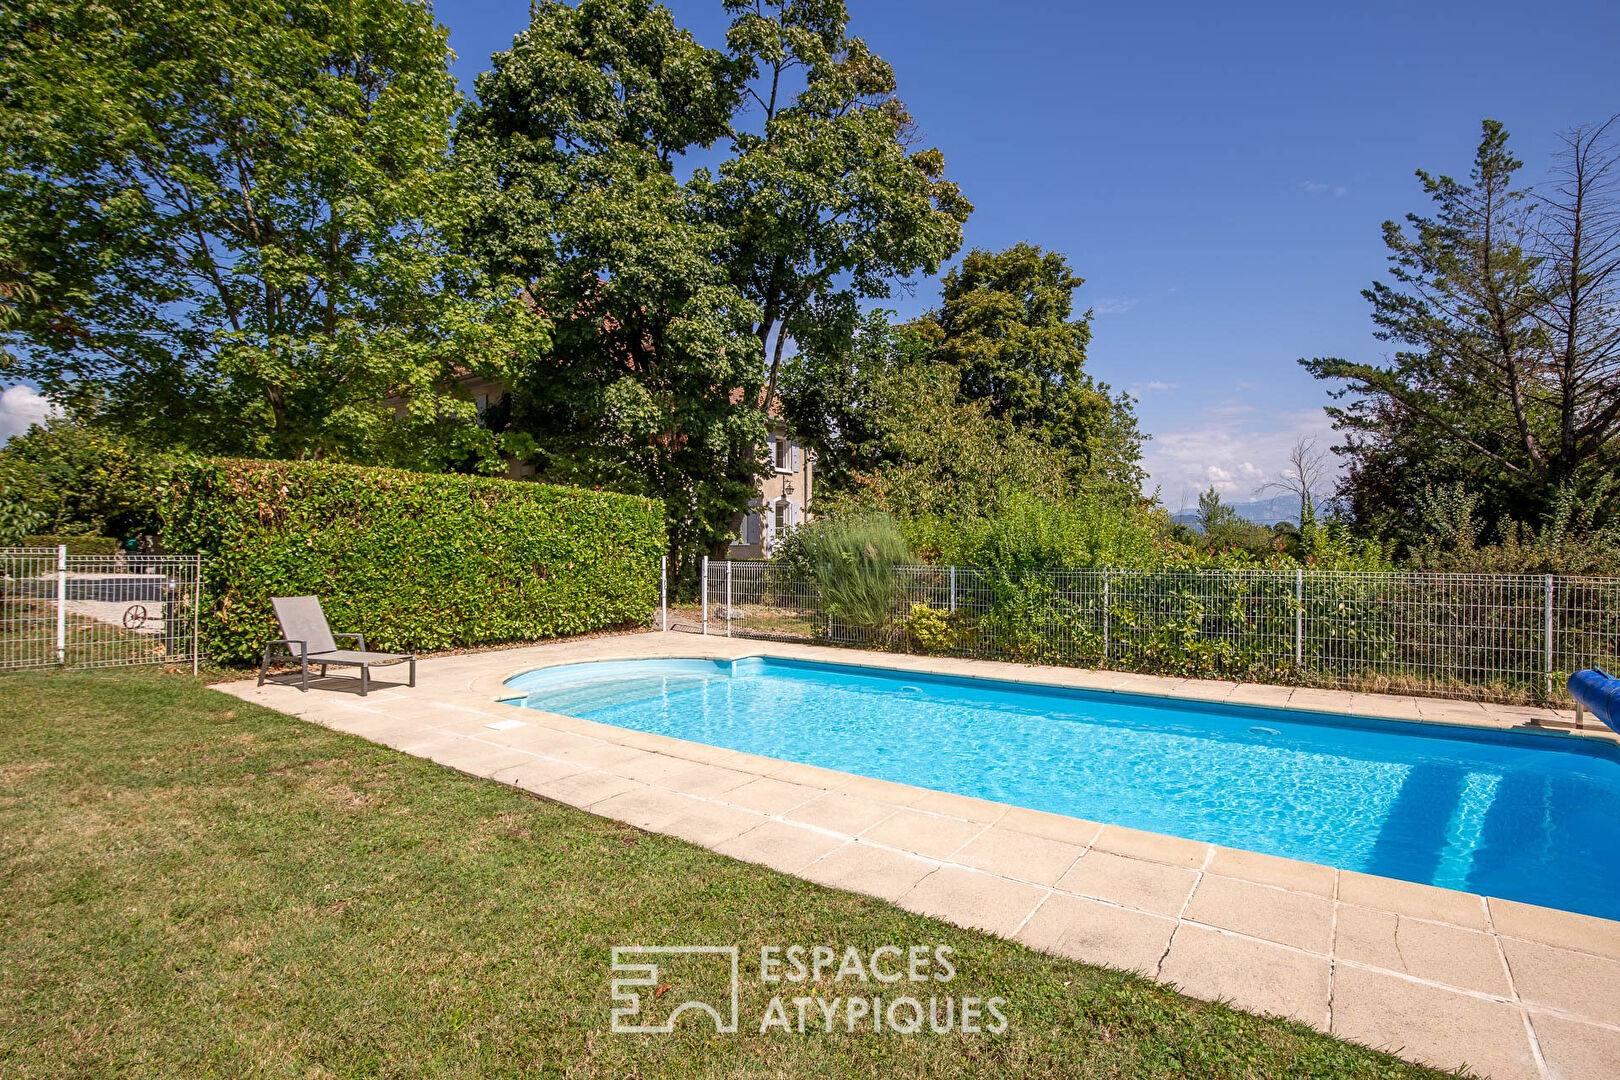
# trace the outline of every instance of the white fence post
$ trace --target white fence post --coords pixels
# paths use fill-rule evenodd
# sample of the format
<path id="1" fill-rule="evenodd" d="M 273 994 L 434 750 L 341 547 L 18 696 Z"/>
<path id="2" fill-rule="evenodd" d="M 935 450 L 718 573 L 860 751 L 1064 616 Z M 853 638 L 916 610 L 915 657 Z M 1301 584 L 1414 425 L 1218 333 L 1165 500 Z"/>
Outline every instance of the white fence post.
<path id="1" fill-rule="evenodd" d="M 707 635 L 708 631 L 709 615 L 707 589 L 708 579 L 709 557 L 706 555 L 702 557 L 700 568 L 701 625 L 702 634 Z"/>
<path id="2" fill-rule="evenodd" d="M 1546 692 L 1550 700 L 1554 692 L 1554 577 L 1548 574 L 1545 578 L 1544 611 L 1544 632 Z"/>
<path id="3" fill-rule="evenodd" d="M 957 609 L 957 569 L 954 564 L 949 567 L 949 610 L 953 615 Z"/>
<path id="4" fill-rule="evenodd" d="M 1305 618 L 1304 595 L 1304 569 L 1300 566 L 1296 571 L 1296 584 L 1295 653 L 1296 668 L 1302 671 L 1304 666 L 1304 624 Z"/>
<path id="5" fill-rule="evenodd" d="M 668 632 L 668 617 L 667 594 L 668 589 L 667 566 L 667 554 L 660 558 L 660 606 L 662 630 Z"/>
<path id="6" fill-rule="evenodd" d="M 1106 667 L 1110 654 L 1111 619 L 1110 612 L 1111 575 L 1108 568 L 1103 569 L 1103 646 L 1102 655 L 1103 665 Z"/>
<path id="7" fill-rule="evenodd" d="M 199 553 L 194 558 L 194 573 L 192 615 L 192 648 L 193 676 L 199 675 L 200 659 L 200 637 L 199 633 L 202 590 L 201 585 L 201 571 L 203 556 Z"/>
<path id="8" fill-rule="evenodd" d="M 726 636 L 730 637 L 732 633 L 732 622 L 733 590 L 732 586 L 733 574 L 733 562 L 727 558 L 725 562 L 726 573 L 725 578 L 725 610 Z"/>
<path id="9" fill-rule="evenodd" d="M 57 577 L 55 643 L 57 663 L 64 666 L 66 660 L 66 615 L 67 545 L 59 545 L 57 551 Z"/>

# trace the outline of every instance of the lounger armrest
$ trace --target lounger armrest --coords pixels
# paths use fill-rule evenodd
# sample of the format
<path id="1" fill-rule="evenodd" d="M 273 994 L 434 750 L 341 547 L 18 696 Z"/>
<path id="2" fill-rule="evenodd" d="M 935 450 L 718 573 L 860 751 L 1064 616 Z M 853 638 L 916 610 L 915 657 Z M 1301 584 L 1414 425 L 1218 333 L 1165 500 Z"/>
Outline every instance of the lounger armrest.
<path id="1" fill-rule="evenodd" d="M 307 647 L 306 642 L 301 640 L 285 639 L 276 639 L 267 643 L 266 650 L 278 645 L 286 647 L 287 652 L 296 658 L 302 659 L 305 655 Z"/>
<path id="2" fill-rule="evenodd" d="M 355 639 L 359 642 L 357 651 L 363 652 L 368 651 L 363 633 L 333 633 L 334 640 L 349 639 Z"/>

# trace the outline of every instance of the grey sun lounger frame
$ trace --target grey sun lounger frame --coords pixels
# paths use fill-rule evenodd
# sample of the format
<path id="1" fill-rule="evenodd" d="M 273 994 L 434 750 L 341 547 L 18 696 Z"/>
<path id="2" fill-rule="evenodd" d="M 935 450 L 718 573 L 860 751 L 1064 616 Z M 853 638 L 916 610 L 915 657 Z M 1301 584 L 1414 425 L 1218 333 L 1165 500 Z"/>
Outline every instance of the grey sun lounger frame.
<path id="1" fill-rule="evenodd" d="M 363 634 L 332 634 L 317 596 L 273 598 L 271 602 L 284 637 L 270 642 L 265 646 L 257 685 L 263 686 L 271 662 L 277 649 L 283 650 L 282 655 L 300 663 L 300 691 L 308 692 L 310 665 L 318 665 L 320 678 L 326 676 L 328 666 L 360 668 L 360 695 L 365 697 L 370 689 L 370 667 L 409 663 L 409 686 L 415 687 L 416 656 L 367 651 Z M 358 649 L 338 649 L 336 639 L 355 639 Z"/>

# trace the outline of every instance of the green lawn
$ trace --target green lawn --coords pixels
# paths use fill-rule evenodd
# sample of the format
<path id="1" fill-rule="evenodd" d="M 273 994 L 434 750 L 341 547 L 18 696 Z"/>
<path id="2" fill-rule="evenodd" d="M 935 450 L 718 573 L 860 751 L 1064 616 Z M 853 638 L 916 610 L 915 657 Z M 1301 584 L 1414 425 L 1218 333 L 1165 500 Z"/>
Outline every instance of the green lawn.
<path id="1" fill-rule="evenodd" d="M 1053 958 L 588 815 L 236 701 L 179 675 L 125 671 L 0 676 L 0 1076 L 613 1076 L 744 1076 L 1413 1077 L 1437 1075 L 1294 1026 L 1192 1001 L 1144 980 Z M 1002 1035 L 757 1033 L 769 994 L 756 977 L 760 944 L 948 945 L 956 949 L 954 995 L 1004 996 L 1010 1028 Z M 743 1031 L 722 1037 L 687 1018 L 675 1036 L 610 1034 L 608 953 L 613 944 L 736 944 L 743 947 Z"/>

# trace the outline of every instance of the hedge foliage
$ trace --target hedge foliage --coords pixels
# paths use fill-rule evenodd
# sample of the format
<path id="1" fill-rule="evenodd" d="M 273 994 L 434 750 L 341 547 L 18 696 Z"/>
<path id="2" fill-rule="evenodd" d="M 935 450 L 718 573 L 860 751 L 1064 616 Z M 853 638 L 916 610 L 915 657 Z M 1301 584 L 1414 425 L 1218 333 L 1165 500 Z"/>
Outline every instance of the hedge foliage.
<path id="1" fill-rule="evenodd" d="M 55 548 L 66 545 L 68 555 L 96 556 L 117 554 L 121 548 L 120 542 L 115 538 L 96 535 L 65 535 L 43 534 L 22 537 L 18 545 L 27 548 Z"/>
<path id="2" fill-rule="evenodd" d="M 204 649 L 215 661 L 246 661 L 258 658 L 266 641 L 277 637 L 270 597 L 317 594 L 335 631 L 364 633 L 372 649 L 421 652 L 461 646 L 524 641 L 648 622 L 659 601 L 659 559 L 666 546 L 662 505 L 647 498 L 490 478 L 423 474 L 313 462 L 206 460 L 177 465 L 162 495 L 163 539 L 168 550 L 204 554 Z"/>

